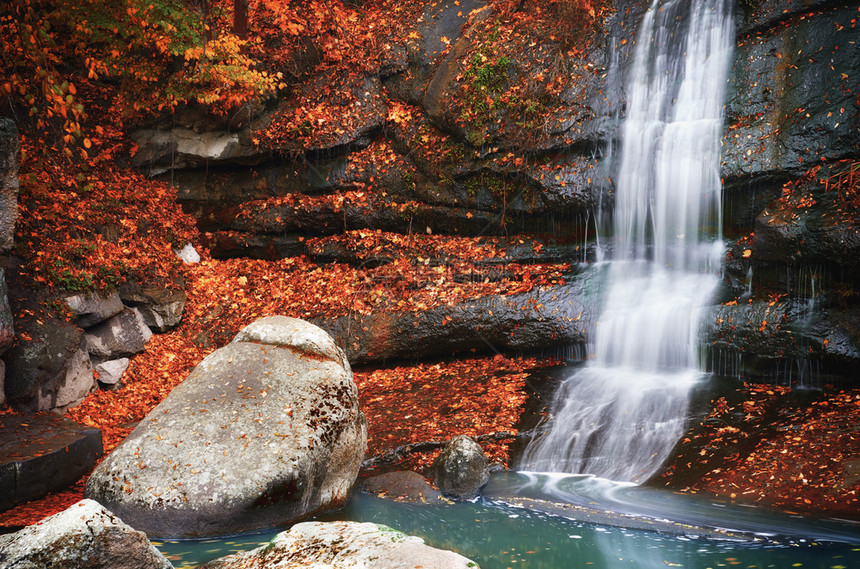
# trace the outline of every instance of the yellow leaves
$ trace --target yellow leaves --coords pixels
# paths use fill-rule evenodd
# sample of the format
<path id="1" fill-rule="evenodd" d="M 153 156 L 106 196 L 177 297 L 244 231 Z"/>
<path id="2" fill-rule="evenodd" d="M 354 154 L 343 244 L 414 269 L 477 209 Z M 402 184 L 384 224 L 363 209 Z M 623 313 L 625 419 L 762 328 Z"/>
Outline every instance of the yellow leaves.
<path id="1" fill-rule="evenodd" d="M 185 50 L 184 54 L 184 58 L 186 62 L 190 62 L 190 61 L 199 59 L 199 58 L 203 51 L 202 47 L 192 47 Z"/>
<path id="2" fill-rule="evenodd" d="M 304 25 L 298 22 L 294 21 L 290 21 L 282 25 L 282 29 L 288 33 L 292 35 L 297 36 L 303 33 L 307 29 Z"/>
<path id="3" fill-rule="evenodd" d="M 403 124 L 412 120 L 413 119 L 412 108 L 398 101 L 390 101 L 389 103 L 387 119 L 397 124 Z"/>

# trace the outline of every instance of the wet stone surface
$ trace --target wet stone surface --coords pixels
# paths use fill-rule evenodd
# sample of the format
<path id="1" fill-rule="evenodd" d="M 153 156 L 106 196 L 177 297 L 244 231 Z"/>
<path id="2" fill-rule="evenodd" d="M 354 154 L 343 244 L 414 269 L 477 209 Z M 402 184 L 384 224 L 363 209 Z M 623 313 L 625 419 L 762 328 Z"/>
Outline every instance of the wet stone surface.
<path id="1" fill-rule="evenodd" d="M 75 482 L 92 468 L 96 460 L 102 453 L 102 436 L 100 430 L 53 415 L 34 415 L 14 416 L 0 416 L 0 510 L 7 509 L 19 503 L 36 498 Z"/>

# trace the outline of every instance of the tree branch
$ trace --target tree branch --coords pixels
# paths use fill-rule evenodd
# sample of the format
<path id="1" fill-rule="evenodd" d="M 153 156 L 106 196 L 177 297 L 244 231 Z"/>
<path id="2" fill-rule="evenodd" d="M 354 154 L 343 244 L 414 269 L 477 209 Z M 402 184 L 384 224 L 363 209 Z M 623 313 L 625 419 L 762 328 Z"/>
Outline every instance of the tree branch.
<path id="1" fill-rule="evenodd" d="M 408 444 L 393 448 L 384 453 L 364 460 L 361 466 L 361 470 L 368 470 L 400 462 L 409 456 L 414 454 L 436 450 L 443 447 L 447 441 L 423 441 Z M 496 432 L 472 437 L 476 442 L 480 443 L 490 441 L 498 441 L 512 439 L 519 439 L 528 435 L 524 433 Z"/>

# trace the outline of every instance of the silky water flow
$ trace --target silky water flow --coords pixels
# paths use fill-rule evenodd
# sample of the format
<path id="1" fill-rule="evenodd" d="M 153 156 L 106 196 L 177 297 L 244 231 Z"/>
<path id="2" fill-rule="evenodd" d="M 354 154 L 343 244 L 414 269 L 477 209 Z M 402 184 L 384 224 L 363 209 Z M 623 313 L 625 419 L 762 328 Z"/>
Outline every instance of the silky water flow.
<path id="1" fill-rule="evenodd" d="M 659 468 L 684 430 L 691 388 L 701 376 L 697 343 L 700 313 L 717 287 L 722 253 L 719 163 L 724 95 L 732 53 L 734 32 L 730 4 L 727 0 L 655 0 L 641 23 L 626 86 L 627 110 L 622 129 L 613 218 L 615 248 L 609 266 L 602 312 L 597 320 L 593 351 L 587 363 L 562 384 L 539 434 L 526 448 L 518 466 L 522 471 L 584 473 L 620 481 L 642 482 Z"/>

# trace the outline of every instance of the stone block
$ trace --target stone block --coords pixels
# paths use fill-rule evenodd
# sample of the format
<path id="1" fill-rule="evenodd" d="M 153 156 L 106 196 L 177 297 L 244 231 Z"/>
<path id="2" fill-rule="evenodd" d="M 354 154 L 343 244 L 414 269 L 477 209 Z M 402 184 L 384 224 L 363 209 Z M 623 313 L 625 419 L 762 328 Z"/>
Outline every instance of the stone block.
<path id="1" fill-rule="evenodd" d="M 76 318 L 76 324 L 83 329 L 87 329 L 108 319 L 122 312 L 125 308 L 118 294 L 115 292 L 105 297 L 98 294 L 79 294 L 67 297 L 64 301 Z"/>
<path id="2" fill-rule="evenodd" d="M 127 358 L 120 358 L 106 361 L 95 364 L 94 369 L 98 374 L 98 380 L 101 384 L 110 385 L 115 385 L 119 383 L 125 370 L 128 368 L 130 360 Z"/>
<path id="3" fill-rule="evenodd" d="M 5 510 L 19 503 L 37 498 L 74 483 L 89 471 L 103 451 L 101 432 L 97 429 L 51 414 L 18 416 L 6 415 L 0 417 L 0 510 Z"/>
<path id="4" fill-rule="evenodd" d="M 126 309 L 108 320 L 86 331 L 86 340 L 89 353 L 93 358 L 105 360 L 115 359 L 132 356 L 143 351 L 152 334 L 151 330 L 146 326 L 140 313 L 133 309 Z"/>
<path id="5" fill-rule="evenodd" d="M 27 412 L 55 409 L 62 410 L 77 403 L 91 391 L 94 386 L 91 364 L 83 331 L 73 324 L 56 319 L 47 318 L 43 320 L 25 319 L 18 321 L 19 340 L 4 357 L 6 364 L 5 390 L 9 404 L 19 410 Z"/>

